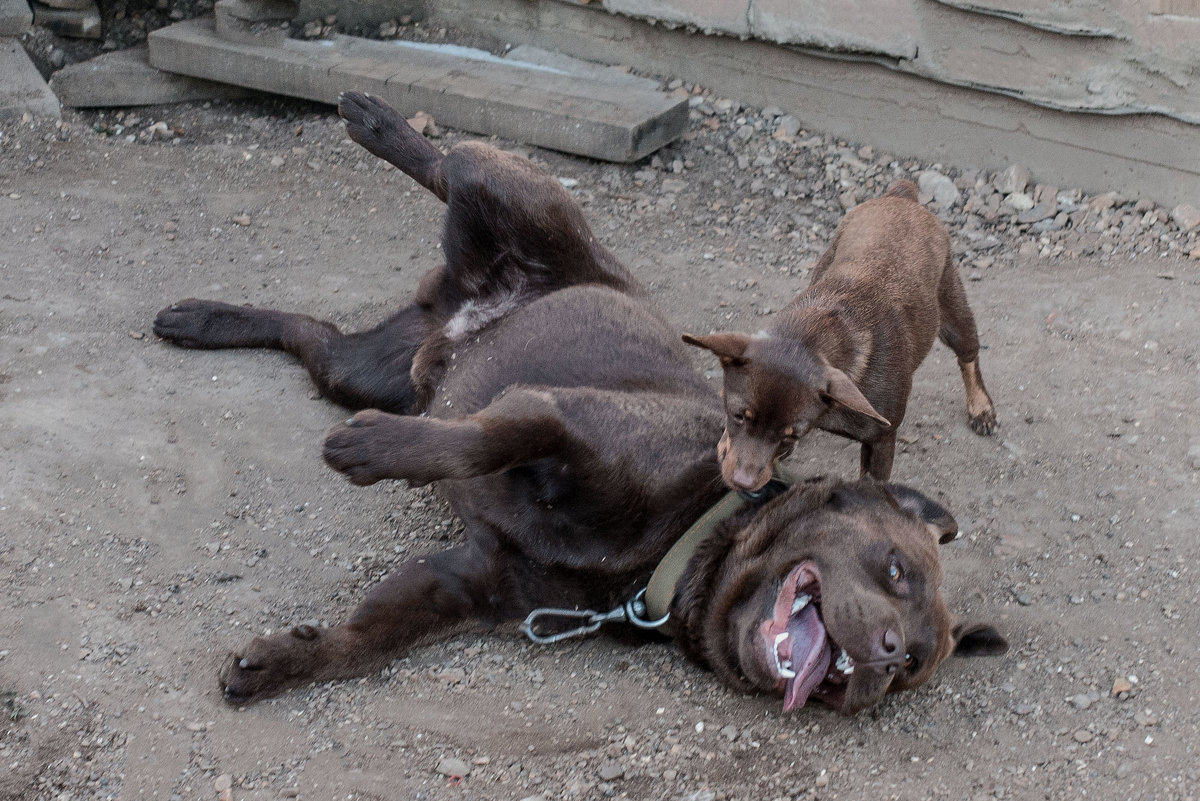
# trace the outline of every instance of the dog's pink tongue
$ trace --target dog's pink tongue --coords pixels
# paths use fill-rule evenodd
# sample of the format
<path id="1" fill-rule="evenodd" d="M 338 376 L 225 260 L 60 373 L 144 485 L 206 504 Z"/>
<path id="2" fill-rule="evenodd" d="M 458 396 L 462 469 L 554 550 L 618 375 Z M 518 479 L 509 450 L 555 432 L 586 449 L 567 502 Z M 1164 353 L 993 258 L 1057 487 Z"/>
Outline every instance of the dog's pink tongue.
<path id="1" fill-rule="evenodd" d="M 820 684 L 828 671 L 832 656 L 832 650 L 828 643 L 825 629 L 818 615 L 815 604 L 809 604 L 806 608 L 788 620 L 787 628 L 791 650 L 791 660 L 796 676 L 788 680 L 785 691 L 784 713 L 803 706 L 811 694 Z"/>

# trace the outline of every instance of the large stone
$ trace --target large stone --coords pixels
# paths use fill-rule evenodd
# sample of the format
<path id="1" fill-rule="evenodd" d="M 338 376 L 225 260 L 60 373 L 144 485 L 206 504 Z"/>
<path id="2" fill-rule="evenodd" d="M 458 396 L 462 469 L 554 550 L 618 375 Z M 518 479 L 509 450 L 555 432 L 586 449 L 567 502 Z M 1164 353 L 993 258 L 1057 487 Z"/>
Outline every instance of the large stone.
<path id="1" fill-rule="evenodd" d="M 27 113 L 37 116 L 59 117 L 61 112 L 58 100 L 16 39 L 0 39 L 0 90 L 0 120 L 20 117 Z"/>
<path id="2" fill-rule="evenodd" d="M 98 7 L 92 1 L 82 8 L 61 9 L 53 8 L 33 0 L 30 4 L 35 24 L 44 27 L 61 36 L 73 38 L 99 39 L 102 35 L 102 23 Z"/>
<path id="3" fill-rule="evenodd" d="M 32 23 L 33 15 L 26 0 L 0 0 L 0 36 L 17 36 L 25 33 Z"/>
<path id="4" fill-rule="evenodd" d="M 105 107 L 162 104 L 196 100 L 225 99 L 247 96 L 248 92 L 242 88 L 161 71 L 149 65 L 147 45 L 100 55 L 93 59 L 64 67 L 52 76 L 50 86 L 64 105 L 75 107 Z"/>

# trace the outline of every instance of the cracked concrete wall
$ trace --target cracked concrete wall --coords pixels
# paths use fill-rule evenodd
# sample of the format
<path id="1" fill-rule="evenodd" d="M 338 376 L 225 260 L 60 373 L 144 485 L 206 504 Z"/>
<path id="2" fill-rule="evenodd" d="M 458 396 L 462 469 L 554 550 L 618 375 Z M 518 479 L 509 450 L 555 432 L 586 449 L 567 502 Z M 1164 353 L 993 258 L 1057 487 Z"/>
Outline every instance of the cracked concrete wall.
<path id="1" fill-rule="evenodd" d="M 1200 125 L 1200 0 L 590 0 L 592 7 L 673 26 L 689 26 L 702 31 L 810 48 L 837 57 L 871 60 L 888 67 L 946 83 L 1001 93 L 1054 109 L 1115 113 L 1156 113 Z M 561 0 L 586 5 L 589 0 Z"/>

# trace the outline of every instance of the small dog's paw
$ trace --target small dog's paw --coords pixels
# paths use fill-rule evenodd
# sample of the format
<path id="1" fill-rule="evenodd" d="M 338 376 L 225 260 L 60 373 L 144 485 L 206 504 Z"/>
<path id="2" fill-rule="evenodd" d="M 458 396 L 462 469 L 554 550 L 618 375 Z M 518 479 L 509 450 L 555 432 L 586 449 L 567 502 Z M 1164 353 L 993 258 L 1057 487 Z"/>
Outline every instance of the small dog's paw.
<path id="1" fill-rule="evenodd" d="M 972 430 L 977 434 L 984 436 L 991 435 L 999 426 L 993 407 L 988 409 L 976 415 L 969 416 L 969 424 Z"/>
<path id="2" fill-rule="evenodd" d="M 387 429 L 396 422 L 397 416 L 371 409 L 359 412 L 345 423 L 335 426 L 328 432 L 323 449 L 323 458 L 330 467 L 346 476 L 352 483 L 362 486 L 370 485 L 390 476 L 381 463 L 382 455 L 389 452 Z"/>
<path id="3" fill-rule="evenodd" d="M 238 327 L 244 314 L 240 307 L 216 301 L 185 299 L 159 311 L 153 322 L 153 330 L 156 335 L 182 347 L 193 348 L 214 348 L 225 347 L 232 331 L 231 327 Z"/>
<path id="4" fill-rule="evenodd" d="M 225 701 L 234 705 L 248 704 L 303 683 L 312 678 L 318 669 L 319 650 L 323 636 L 322 630 L 303 623 L 282 634 L 254 638 L 242 651 L 233 653 L 220 672 L 219 681 Z"/>

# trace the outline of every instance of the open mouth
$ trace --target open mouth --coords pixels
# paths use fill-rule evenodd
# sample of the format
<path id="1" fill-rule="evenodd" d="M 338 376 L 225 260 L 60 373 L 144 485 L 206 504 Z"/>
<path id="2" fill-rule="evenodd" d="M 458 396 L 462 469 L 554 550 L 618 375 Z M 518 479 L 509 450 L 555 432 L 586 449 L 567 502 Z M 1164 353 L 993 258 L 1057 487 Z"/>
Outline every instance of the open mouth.
<path id="1" fill-rule="evenodd" d="M 784 694 L 784 713 L 802 707 L 812 697 L 836 708 L 844 695 L 845 685 L 855 666 L 852 658 L 829 637 L 820 613 L 821 582 L 819 572 L 813 562 L 805 561 L 793 568 L 784 580 L 774 605 L 772 616 L 760 625 L 767 669 L 775 676 Z"/>

